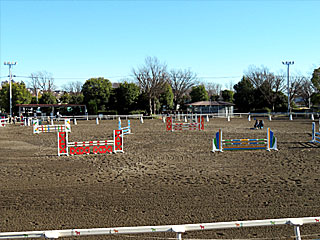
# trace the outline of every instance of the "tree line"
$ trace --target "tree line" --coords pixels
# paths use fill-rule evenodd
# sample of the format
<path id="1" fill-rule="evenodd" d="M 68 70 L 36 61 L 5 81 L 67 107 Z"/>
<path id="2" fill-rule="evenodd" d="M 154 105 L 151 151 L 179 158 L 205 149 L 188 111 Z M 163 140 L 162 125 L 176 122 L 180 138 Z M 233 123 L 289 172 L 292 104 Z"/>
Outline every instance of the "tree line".
<path id="1" fill-rule="evenodd" d="M 187 109 L 188 103 L 200 101 L 223 101 L 235 103 L 235 109 L 240 112 L 262 112 L 266 111 L 285 112 L 288 106 L 287 87 L 285 74 L 276 75 L 264 67 L 250 66 L 239 82 L 234 85 L 230 83 L 229 89 L 222 90 L 221 84 L 201 82 L 197 75 L 189 69 L 168 69 L 166 64 L 161 62 L 155 57 L 146 57 L 144 64 L 131 70 L 133 78 L 122 81 L 115 87 L 109 80 L 102 77 L 88 79 L 83 85 L 80 81 L 63 84 L 63 94 L 58 97 L 53 93 L 56 88 L 52 74 L 45 72 L 31 73 L 28 85 L 31 92 L 27 90 L 26 84 L 22 81 L 12 83 L 13 105 L 34 103 L 45 104 L 86 104 L 89 114 L 131 114 L 135 113 L 152 114 L 164 111 L 181 110 Z M 320 67 L 314 70 L 311 80 L 303 76 L 294 76 L 290 78 L 289 99 L 294 108 L 294 100 L 298 97 L 309 107 L 320 104 Z M 9 112 L 9 83 L 3 85 L 0 91 L 0 106 L 2 111 Z"/>

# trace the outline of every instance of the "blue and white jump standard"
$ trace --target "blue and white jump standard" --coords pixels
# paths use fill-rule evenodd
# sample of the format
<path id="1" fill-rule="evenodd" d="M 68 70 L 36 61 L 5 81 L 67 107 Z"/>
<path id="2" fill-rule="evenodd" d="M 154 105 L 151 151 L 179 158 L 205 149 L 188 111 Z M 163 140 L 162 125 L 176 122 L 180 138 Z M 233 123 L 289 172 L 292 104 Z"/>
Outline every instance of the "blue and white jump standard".
<path id="1" fill-rule="evenodd" d="M 118 125 L 118 130 L 122 130 L 122 132 L 124 135 L 131 134 L 131 129 L 130 120 L 128 120 L 128 126 L 126 127 L 121 127 L 121 121 L 119 118 Z"/>
<path id="2" fill-rule="evenodd" d="M 215 151 L 223 152 L 223 150 L 257 150 L 264 149 L 268 151 L 273 150 L 278 150 L 277 147 L 277 140 L 272 131 L 268 127 L 267 132 L 267 137 L 265 140 L 264 138 L 258 139 L 229 139 L 223 140 L 222 137 L 222 132 L 221 128 L 216 134 L 216 136 L 213 140 L 213 147 L 212 152 L 217 152 Z"/>
<path id="3" fill-rule="evenodd" d="M 318 130 L 319 132 L 316 132 L 315 128 L 316 126 L 315 122 L 312 123 L 312 138 L 311 142 L 314 143 L 318 143 L 320 144 L 320 119 L 319 122 L 319 130 Z"/>

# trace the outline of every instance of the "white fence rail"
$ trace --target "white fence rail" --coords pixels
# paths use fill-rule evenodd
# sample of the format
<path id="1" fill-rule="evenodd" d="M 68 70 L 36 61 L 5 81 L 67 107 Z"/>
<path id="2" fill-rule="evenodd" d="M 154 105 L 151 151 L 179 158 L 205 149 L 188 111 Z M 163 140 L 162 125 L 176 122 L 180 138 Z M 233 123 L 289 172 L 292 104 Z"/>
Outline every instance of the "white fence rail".
<path id="1" fill-rule="evenodd" d="M 202 116 L 212 118 L 238 118 L 259 117 L 266 117 L 264 118 L 272 117 L 290 118 L 290 115 L 293 119 L 298 118 L 306 118 L 314 120 L 314 118 L 320 118 L 320 113 L 315 112 L 301 113 L 297 113 L 293 112 L 288 115 L 288 113 L 275 112 L 269 113 L 228 113 L 224 112 L 218 113 L 188 113 L 184 113 L 179 113 L 169 114 L 177 120 L 183 120 L 186 116 L 189 120 L 197 116 Z M 66 118 L 81 120 L 94 120 L 98 118 L 100 120 L 112 120 L 123 119 L 127 120 L 130 119 L 142 119 L 140 118 L 149 119 L 158 118 L 162 117 L 166 117 L 167 115 L 156 114 L 149 116 L 144 116 L 143 114 L 125 115 L 106 115 L 101 114 L 97 115 L 78 115 L 62 116 L 58 117 L 54 116 L 49 118 L 56 120 L 62 120 Z M 40 119 L 44 121 L 48 120 L 49 116 L 43 116 L 39 117 L 33 117 Z"/>
<path id="2" fill-rule="evenodd" d="M 255 117 L 266 117 L 266 118 L 270 116 L 275 117 L 282 117 L 289 118 L 290 114 L 293 118 L 297 117 L 302 118 L 302 117 L 312 119 L 310 118 L 315 117 L 319 118 L 320 114 L 320 113 L 314 112 L 302 113 L 296 112 L 298 113 L 293 112 L 288 115 L 288 113 L 283 112 L 259 113 L 228 113 L 222 112 L 224 113 L 187 113 L 178 113 L 170 114 L 170 115 L 176 117 L 174 118 L 179 118 L 183 119 L 185 116 L 189 118 L 192 118 L 192 116 L 208 116 L 211 118 L 226 118 L 229 116 L 235 118 L 248 118 L 248 116 Z"/>
<path id="3" fill-rule="evenodd" d="M 0 239 L 8 239 L 31 238 L 47 238 L 51 239 L 63 237 L 82 236 L 104 235 L 121 234 L 135 234 L 163 232 L 173 232 L 177 233 L 177 239 L 182 239 L 182 233 L 189 231 L 197 231 L 210 230 L 234 228 L 253 227 L 285 225 L 293 225 L 295 234 L 297 240 L 301 240 L 300 228 L 303 224 L 320 223 L 320 216 L 318 217 L 291 218 L 258 220 L 240 221 L 195 224 L 173 225 L 151 226 L 123 227 L 102 228 L 82 229 L 53 230 L 38 231 L 16 232 L 4 232 L 0 233 Z"/>

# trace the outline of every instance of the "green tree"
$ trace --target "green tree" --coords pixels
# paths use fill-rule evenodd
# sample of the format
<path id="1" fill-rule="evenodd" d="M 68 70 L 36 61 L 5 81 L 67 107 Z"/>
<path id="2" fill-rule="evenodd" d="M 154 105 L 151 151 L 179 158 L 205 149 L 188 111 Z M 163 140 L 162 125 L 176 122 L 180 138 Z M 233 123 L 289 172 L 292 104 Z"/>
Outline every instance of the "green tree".
<path id="1" fill-rule="evenodd" d="M 13 82 L 12 85 L 12 107 L 13 113 L 18 111 L 18 107 L 16 107 L 16 104 L 27 104 L 31 103 L 31 101 L 32 97 L 30 92 L 26 89 L 26 85 L 22 82 Z M 0 104 L 1 108 L 5 110 L 8 114 L 10 111 L 10 99 L 9 101 L 10 95 L 10 88 L 9 83 L 3 85 L 1 90 L 0 91 Z"/>
<path id="2" fill-rule="evenodd" d="M 89 114 L 94 114 L 94 115 L 98 114 L 98 108 L 97 104 L 95 100 L 90 100 L 88 103 L 87 109 Z"/>
<path id="3" fill-rule="evenodd" d="M 164 87 L 163 92 L 160 96 L 159 98 L 160 108 L 162 111 L 165 107 L 166 110 L 172 109 L 174 104 L 174 96 L 173 91 L 169 83 L 167 83 Z"/>
<path id="4" fill-rule="evenodd" d="M 319 93 L 313 92 L 315 93 L 312 93 L 310 98 L 312 99 L 310 99 L 313 105 L 319 105 L 320 103 L 320 93 Z"/>
<path id="5" fill-rule="evenodd" d="M 313 85 L 317 90 L 319 93 L 320 91 L 320 67 L 316 69 L 314 69 L 313 74 L 311 80 L 311 81 Z"/>
<path id="6" fill-rule="evenodd" d="M 55 104 L 57 103 L 57 99 L 56 98 L 52 93 L 53 92 L 44 92 L 39 100 L 39 103 L 42 104 Z"/>
<path id="7" fill-rule="evenodd" d="M 192 87 L 192 89 L 190 93 L 191 101 L 194 102 L 202 101 L 206 101 L 210 98 L 208 98 L 208 94 L 206 90 L 204 85 L 200 85 Z"/>
<path id="8" fill-rule="evenodd" d="M 254 87 L 260 91 L 261 97 L 266 105 L 266 107 L 271 108 L 273 112 L 274 111 L 276 106 L 275 105 L 277 101 L 278 95 L 278 94 L 284 90 L 285 86 L 284 84 L 285 80 L 283 76 L 277 76 L 270 72 L 269 71 L 268 69 L 264 67 L 260 68 L 254 67 L 256 66 L 251 66 L 247 72 L 245 76 L 251 82 Z"/>
<path id="9" fill-rule="evenodd" d="M 137 107 L 138 98 L 140 94 L 140 89 L 137 84 L 125 82 L 124 83 L 120 83 L 119 87 L 115 90 L 115 105 L 118 112 L 122 114 L 127 113 L 127 114 L 131 111 L 136 109 Z"/>
<path id="10" fill-rule="evenodd" d="M 38 104 L 37 97 L 36 96 L 32 96 L 31 100 L 31 104 Z"/>
<path id="11" fill-rule="evenodd" d="M 234 91 L 235 89 L 234 98 L 234 103 L 235 103 L 238 110 L 238 111 L 243 112 L 248 112 L 252 110 L 254 102 L 254 90 L 255 90 L 252 83 L 251 83 L 249 79 L 244 76 L 243 76 L 240 82 L 234 85 Z"/>
<path id="12" fill-rule="evenodd" d="M 218 101 L 220 97 L 219 95 L 211 95 L 210 98 L 211 101 Z"/>
<path id="13" fill-rule="evenodd" d="M 89 104 L 93 107 L 88 107 L 89 114 L 95 114 L 100 110 L 105 111 L 107 108 L 112 89 L 112 85 L 110 81 L 108 79 L 100 78 L 91 78 L 85 82 L 82 88 L 82 92 L 84 97 L 84 102 Z M 94 102 L 95 104 L 92 103 Z"/>
<path id="14" fill-rule="evenodd" d="M 285 93 L 279 92 L 277 95 L 276 99 L 275 110 L 277 112 L 286 112 L 288 108 L 288 99 L 287 95 L 283 94 Z"/>
<path id="15" fill-rule="evenodd" d="M 230 90 L 224 90 L 221 92 L 222 96 L 222 97 L 225 102 L 229 102 L 231 103 L 233 102 L 233 98 L 234 92 Z"/>
<path id="16" fill-rule="evenodd" d="M 71 94 L 69 103 L 72 104 L 83 104 L 84 102 L 84 96 L 81 92 L 80 94 Z"/>
<path id="17" fill-rule="evenodd" d="M 146 93 L 143 92 L 139 95 L 137 105 L 137 109 L 140 109 L 142 113 L 147 113 L 149 110 L 149 101 L 148 97 Z"/>
<path id="18" fill-rule="evenodd" d="M 59 99 L 60 103 L 62 103 L 66 104 L 70 103 L 71 97 L 71 95 L 69 93 L 65 92 L 63 94 Z"/>

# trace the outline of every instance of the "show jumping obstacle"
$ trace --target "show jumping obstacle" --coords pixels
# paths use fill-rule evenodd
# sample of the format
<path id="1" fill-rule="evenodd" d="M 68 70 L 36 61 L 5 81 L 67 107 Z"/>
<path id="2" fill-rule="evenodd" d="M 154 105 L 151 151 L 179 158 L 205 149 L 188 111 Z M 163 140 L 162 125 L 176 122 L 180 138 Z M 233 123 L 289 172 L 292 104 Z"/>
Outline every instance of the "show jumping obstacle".
<path id="1" fill-rule="evenodd" d="M 64 125 L 39 125 L 39 121 L 38 119 L 34 119 L 32 125 L 33 123 L 33 134 L 40 133 L 57 132 L 71 132 L 71 130 L 70 119 L 64 119 Z"/>
<path id="2" fill-rule="evenodd" d="M 68 132 L 58 132 L 58 156 L 67 155 L 65 156 L 74 155 L 81 155 L 93 153 L 94 154 L 101 153 L 99 154 L 108 153 L 116 153 L 120 152 L 123 153 L 123 134 L 122 130 L 113 130 L 113 140 L 94 141 L 72 142 L 68 142 Z M 91 149 L 92 146 L 92 151 Z"/>
<path id="3" fill-rule="evenodd" d="M 204 130 L 204 117 L 202 116 L 197 118 L 197 122 L 183 123 L 173 123 L 172 117 L 166 117 L 166 130 L 169 131 L 174 131 L 191 130 L 200 130 L 198 131 Z"/>
<path id="4" fill-rule="evenodd" d="M 265 139 L 229 139 L 223 140 L 222 137 L 222 132 L 221 128 L 216 134 L 216 136 L 213 140 L 213 147 L 212 152 L 214 152 L 218 151 L 223 152 L 223 150 L 255 150 L 264 149 L 268 151 L 273 150 L 278 150 L 277 147 L 277 140 L 272 131 L 268 127 L 267 132 L 267 138 Z"/>
<path id="5" fill-rule="evenodd" d="M 8 125 L 9 123 L 9 118 L 4 118 L 6 119 L 0 119 L 0 127 L 5 127 L 7 123 Z"/>
<path id="6" fill-rule="evenodd" d="M 314 143 L 318 143 L 320 144 L 320 118 L 319 121 L 319 130 L 318 130 L 319 132 L 316 132 L 315 128 L 316 126 L 315 122 L 312 123 L 312 138 L 311 142 Z"/>
<path id="7" fill-rule="evenodd" d="M 118 130 L 122 130 L 124 135 L 131 134 L 131 129 L 130 120 L 128 120 L 128 126 L 126 127 L 121 127 L 121 121 L 119 117 L 118 124 Z"/>

